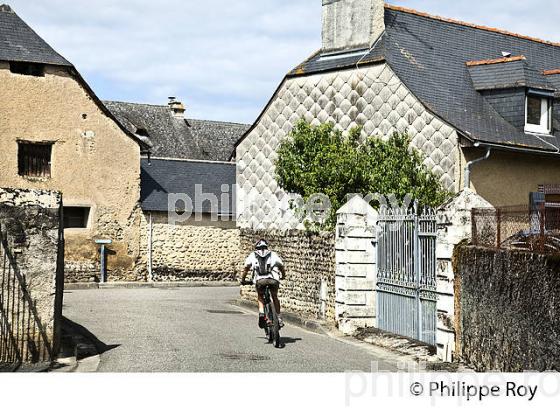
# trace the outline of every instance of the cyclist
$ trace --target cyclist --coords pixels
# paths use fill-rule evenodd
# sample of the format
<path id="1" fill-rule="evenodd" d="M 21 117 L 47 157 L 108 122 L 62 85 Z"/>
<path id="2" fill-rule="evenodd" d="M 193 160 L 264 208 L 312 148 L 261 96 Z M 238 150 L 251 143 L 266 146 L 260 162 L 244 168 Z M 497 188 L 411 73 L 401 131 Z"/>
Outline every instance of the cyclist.
<path id="1" fill-rule="evenodd" d="M 261 239 L 255 244 L 255 251 L 248 256 L 245 262 L 245 267 L 241 279 L 241 283 L 244 283 L 246 277 L 250 270 L 254 272 L 253 279 L 253 283 L 255 284 L 258 296 L 259 318 L 258 324 L 260 329 L 266 327 L 266 320 L 264 312 L 264 286 L 270 286 L 271 295 L 279 320 L 280 327 L 284 326 L 281 314 L 280 302 L 278 298 L 278 292 L 280 283 L 280 279 L 284 279 L 285 271 L 283 261 L 277 253 L 269 250 L 267 240 Z"/>

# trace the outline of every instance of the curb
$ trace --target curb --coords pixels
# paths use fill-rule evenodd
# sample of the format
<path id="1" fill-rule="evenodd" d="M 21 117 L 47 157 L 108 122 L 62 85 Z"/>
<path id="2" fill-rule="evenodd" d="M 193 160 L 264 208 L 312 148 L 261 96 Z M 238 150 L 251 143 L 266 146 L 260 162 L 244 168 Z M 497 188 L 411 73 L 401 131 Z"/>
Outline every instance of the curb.
<path id="1" fill-rule="evenodd" d="M 286 323 L 306 329 L 319 334 L 327 335 L 329 334 L 327 330 L 328 326 L 325 322 L 318 321 L 310 319 L 303 318 L 296 314 L 290 312 L 282 311 L 282 317 Z M 257 303 L 253 302 L 243 299 L 236 299 L 229 302 L 236 306 L 242 307 L 254 311 L 257 307 Z"/>
<path id="2" fill-rule="evenodd" d="M 50 372 L 57 372 L 66 373 L 75 372 L 95 372 L 100 362 L 100 351 L 98 348 L 98 341 L 84 328 L 63 317 L 63 325 L 62 323 L 63 334 L 61 342 L 61 354 L 55 361 L 51 367 Z"/>
<path id="3" fill-rule="evenodd" d="M 69 291 L 74 290 L 97 289 L 129 289 L 152 288 L 172 288 L 195 287 L 234 287 L 239 286 L 237 282 L 227 281 L 196 281 L 188 282 L 118 282 L 96 283 L 67 283 L 64 285 L 64 289 Z"/>

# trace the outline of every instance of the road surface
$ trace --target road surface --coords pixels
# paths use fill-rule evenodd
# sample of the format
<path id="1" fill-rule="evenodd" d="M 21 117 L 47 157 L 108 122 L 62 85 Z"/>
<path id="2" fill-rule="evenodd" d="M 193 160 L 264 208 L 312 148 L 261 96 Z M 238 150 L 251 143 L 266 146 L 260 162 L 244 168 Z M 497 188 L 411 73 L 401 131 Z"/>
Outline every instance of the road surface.
<path id="1" fill-rule="evenodd" d="M 104 372 L 341 372 L 354 370 L 371 371 L 373 361 L 380 370 L 397 371 L 396 363 L 390 357 L 365 347 L 357 346 L 326 335 L 314 333 L 288 324 L 282 329 L 284 348 L 276 349 L 266 342 L 263 331 L 257 327 L 256 312 L 234 306 L 230 302 L 238 296 L 238 288 L 185 287 L 179 288 L 105 289 L 72 290 L 64 293 L 64 316 L 84 327 L 108 347 L 101 355 L 97 371 Z"/>

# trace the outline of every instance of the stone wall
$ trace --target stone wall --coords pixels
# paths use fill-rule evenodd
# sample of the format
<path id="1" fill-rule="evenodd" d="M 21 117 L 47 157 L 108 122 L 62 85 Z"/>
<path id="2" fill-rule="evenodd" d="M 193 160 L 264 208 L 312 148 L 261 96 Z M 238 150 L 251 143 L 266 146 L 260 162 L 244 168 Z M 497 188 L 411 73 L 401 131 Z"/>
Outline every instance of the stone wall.
<path id="1" fill-rule="evenodd" d="M 240 247 L 239 230 L 235 228 L 235 223 L 230 221 L 196 221 L 173 225 L 168 223 L 167 213 L 153 213 L 152 214 L 152 280 L 156 281 L 221 280 L 235 280 L 240 259 Z M 143 214 L 141 229 L 141 254 L 136 271 L 148 275 L 149 214 Z"/>
<path id="2" fill-rule="evenodd" d="M 506 372 L 560 370 L 560 346 L 559 342 L 560 322 L 560 258 L 556 256 L 545 256 L 522 252 L 490 250 L 468 246 L 456 247 L 454 261 L 457 269 L 456 274 L 457 304 L 460 308 L 456 315 L 460 316 L 457 322 L 458 330 L 457 351 L 465 361 L 479 371 L 497 370 Z"/>
<path id="3" fill-rule="evenodd" d="M 61 224 L 61 212 L 62 198 L 60 194 L 46 191 L 34 190 L 0 189 L 0 269 L 0 273 L 3 277 L 1 307 L 3 314 L 0 318 L 2 336 L 9 336 L 9 343 L 2 343 L 0 347 L 0 360 L 15 362 L 28 361 L 32 362 L 49 361 L 57 354 L 59 348 L 60 322 L 62 313 L 64 240 Z M 12 310 L 18 314 L 11 315 Z"/>
<path id="4" fill-rule="evenodd" d="M 279 295 L 284 310 L 295 313 L 307 318 L 322 319 L 334 325 L 335 319 L 335 239 L 333 233 L 327 233 L 315 234 L 302 231 L 265 231 L 241 230 L 241 246 L 242 254 L 241 263 L 253 251 L 256 241 L 261 238 L 265 238 L 270 244 L 270 249 L 278 253 L 284 261 L 286 270 L 286 277 L 282 282 Z M 241 297 L 248 300 L 256 301 L 257 296 L 253 286 L 242 286 Z M 244 268 L 240 262 L 239 269 Z"/>

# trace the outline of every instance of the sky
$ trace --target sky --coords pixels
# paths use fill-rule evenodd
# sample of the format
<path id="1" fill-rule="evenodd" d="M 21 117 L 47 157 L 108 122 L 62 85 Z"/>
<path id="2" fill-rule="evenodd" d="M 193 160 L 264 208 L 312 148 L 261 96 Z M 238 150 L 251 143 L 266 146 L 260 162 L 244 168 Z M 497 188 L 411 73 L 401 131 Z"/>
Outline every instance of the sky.
<path id="1" fill-rule="evenodd" d="M 4 0 L 56 50 L 74 64 L 101 99 L 166 105 L 168 96 L 176 96 L 187 105 L 187 117 L 247 123 L 252 123 L 263 109 L 285 74 L 319 48 L 321 44 L 321 0 L 63 0 Z M 392 0 L 389 3 L 448 17 L 559 42 L 560 0 L 512 1 L 508 0 Z"/>

